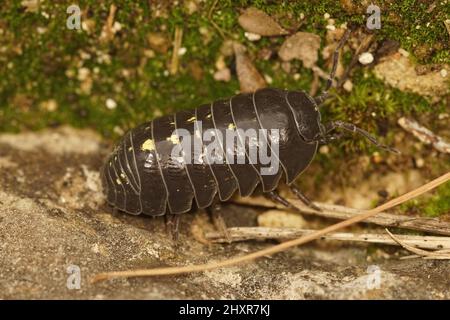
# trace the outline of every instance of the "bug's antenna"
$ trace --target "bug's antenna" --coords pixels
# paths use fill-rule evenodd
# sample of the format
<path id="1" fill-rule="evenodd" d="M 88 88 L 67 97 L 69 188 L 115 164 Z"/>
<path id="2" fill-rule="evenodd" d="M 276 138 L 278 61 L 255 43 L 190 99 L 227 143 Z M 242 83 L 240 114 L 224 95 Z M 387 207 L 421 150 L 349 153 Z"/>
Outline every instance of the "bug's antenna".
<path id="1" fill-rule="evenodd" d="M 327 124 L 326 127 L 327 132 L 329 132 L 335 129 L 336 128 L 341 128 L 345 130 L 353 133 L 357 133 L 363 136 L 367 139 L 372 143 L 378 147 L 393 153 L 400 154 L 400 151 L 392 147 L 385 145 L 384 145 L 377 141 L 377 139 L 371 135 L 371 134 L 364 130 L 351 123 L 344 122 L 339 120 L 337 121 L 333 121 Z"/>
<path id="2" fill-rule="evenodd" d="M 344 44 L 347 40 L 351 32 L 350 28 L 348 28 L 339 42 L 333 54 L 333 60 L 332 69 L 327 80 L 327 83 L 325 88 L 320 95 L 314 98 L 314 99 L 318 105 L 319 105 L 324 102 L 328 95 L 328 91 L 332 86 L 334 77 L 335 77 L 336 72 L 337 68 L 340 49 L 342 48 Z"/>

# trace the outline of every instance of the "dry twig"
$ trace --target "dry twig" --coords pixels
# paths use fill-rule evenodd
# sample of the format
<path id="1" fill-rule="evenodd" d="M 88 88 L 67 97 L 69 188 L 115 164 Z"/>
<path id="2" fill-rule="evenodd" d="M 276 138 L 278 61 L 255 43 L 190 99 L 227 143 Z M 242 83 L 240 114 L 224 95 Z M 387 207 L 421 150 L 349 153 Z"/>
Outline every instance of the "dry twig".
<path id="1" fill-rule="evenodd" d="M 181 47 L 182 41 L 183 31 L 180 27 L 176 27 L 175 30 L 173 45 L 173 49 L 171 62 L 169 70 L 171 75 L 175 75 L 177 73 L 179 64 L 179 51 Z"/>
<path id="2" fill-rule="evenodd" d="M 370 223 L 386 227 L 394 227 L 437 234 L 450 236 L 450 223 L 434 218 L 419 217 L 393 214 L 383 212 L 365 220 L 364 223 Z M 286 199 L 303 213 L 322 217 L 343 220 L 356 216 L 361 211 L 359 210 L 338 205 L 314 202 L 314 204 L 323 210 L 319 212 L 303 204 L 302 202 L 295 198 Z M 263 197 L 248 197 L 246 198 L 236 198 L 233 201 L 239 204 L 272 208 L 287 209 L 283 206 L 275 203 Z"/>
<path id="3" fill-rule="evenodd" d="M 285 240 L 297 238 L 317 231 L 297 228 L 278 228 L 256 227 L 236 227 L 234 228 L 228 228 L 229 237 L 232 242 L 251 240 L 280 239 Z M 431 249 L 445 249 L 450 250 L 450 237 L 423 236 L 407 235 L 400 235 L 396 238 L 403 243 L 414 248 Z M 375 234 L 335 233 L 332 234 L 326 235 L 321 239 L 328 240 L 351 241 L 373 243 L 391 245 L 401 245 L 390 236 L 383 234 Z M 206 234 L 206 239 L 213 241 L 211 242 L 225 243 L 229 242 L 221 232 L 211 232 Z"/>

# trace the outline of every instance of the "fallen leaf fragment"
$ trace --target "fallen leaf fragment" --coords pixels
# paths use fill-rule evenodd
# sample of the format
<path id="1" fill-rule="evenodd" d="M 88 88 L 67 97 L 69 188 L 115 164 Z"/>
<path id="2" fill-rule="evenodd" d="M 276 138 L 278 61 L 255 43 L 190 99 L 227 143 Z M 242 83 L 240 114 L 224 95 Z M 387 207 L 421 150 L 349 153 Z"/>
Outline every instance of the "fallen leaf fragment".
<path id="1" fill-rule="evenodd" d="M 234 43 L 233 46 L 235 54 L 236 60 L 236 67 L 237 75 L 239 80 L 241 92 L 253 92 L 258 89 L 263 88 L 267 86 L 266 82 L 263 76 L 259 72 L 253 64 L 249 57 L 247 56 L 245 47 L 238 43 Z"/>
<path id="2" fill-rule="evenodd" d="M 241 27 L 246 31 L 250 33 L 255 34 L 262 36 L 276 36 L 285 35 L 290 33 L 284 29 L 272 18 L 268 15 L 262 11 L 253 7 L 250 7 L 244 11 L 244 13 L 239 16 L 238 21 Z"/>

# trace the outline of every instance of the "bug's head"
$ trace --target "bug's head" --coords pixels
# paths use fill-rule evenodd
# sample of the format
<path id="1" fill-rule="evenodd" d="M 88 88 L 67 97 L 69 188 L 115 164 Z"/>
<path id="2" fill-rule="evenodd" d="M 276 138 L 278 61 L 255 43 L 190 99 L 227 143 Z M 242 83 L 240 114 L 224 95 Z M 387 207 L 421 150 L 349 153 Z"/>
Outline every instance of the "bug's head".
<path id="1" fill-rule="evenodd" d="M 321 115 L 318 107 L 316 104 L 311 102 L 312 103 L 303 103 L 300 107 L 296 109 L 297 130 L 305 142 L 312 143 L 317 141 L 325 137 L 326 131 L 322 121 Z"/>

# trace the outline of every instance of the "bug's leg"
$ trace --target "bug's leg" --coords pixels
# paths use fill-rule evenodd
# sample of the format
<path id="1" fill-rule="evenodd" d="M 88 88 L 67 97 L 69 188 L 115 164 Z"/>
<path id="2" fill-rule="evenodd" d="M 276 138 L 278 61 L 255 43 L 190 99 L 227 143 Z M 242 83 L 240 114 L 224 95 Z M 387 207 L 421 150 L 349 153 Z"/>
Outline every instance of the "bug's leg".
<path id="1" fill-rule="evenodd" d="M 231 237 L 226 225 L 226 224 L 222 215 L 222 207 L 220 201 L 216 200 L 214 200 L 211 206 L 207 208 L 206 209 L 210 216 L 214 225 L 217 230 L 222 233 L 223 237 L 227 240 L 228 243 L 231 243 Z"/>
<path id="2" fill-rule="evenodd" d="M 263 194 L 271 200 L 276 203 L 279 203 L 290 209 L 297 211 L 299 211 L 300 210 L 296 207 L 286 199 L 280 195 L 274 190 Z"/>
<path id="3" fill-rule="evenodd" d="M 292 185 L 288 187 L 290 188 L 290 189 L 295 196 L 307 206 L 317 211 L 322 211 L 322 209 L 321 209 L 317 206 L 301 191 L 296 187 L 293 185 Z"/>
<path id="4" fill-rule="evenodd" d="M 320 138 L 318 141 L 318 143 L 323 145 L 324 144 L 328 144 L 337 140 L 341 139 L 344 135 L 343 133 L 339 133 L 337 134 L 329 135 L 324 138 Z"/>
<path id="5" fill-rule="evenodd" d="M 340 128 L 350 132 L 359 134 L 363 136 L 376 146 L 382 149 L 398 154 L 400 153 L 398 150 L 392 147 L 382 144 L 374 137 L 368 132 L 362 129 L 351 123 L 344 122 L 339 120 L 337 121 L 333 121 L 327 124 L 326 126 L 327 132 L 328 132 L 336 128 Z"/>
<path id="6" fill-rule="evenodd" d="M 340 40 L 338 44 L 338 45 L 333 53 L 333 62 L 331 71 L 327 80 L 327 83 L 324 89 L 321 94 L 314 98 L 314 99 L 318 105 L 322 104 L 328 96 L 328 90 L 332 87 L 333 81 L 335 77 L 338 63 L 339 53 L 340 49 L 342 48 L 344 44 L 347 40 L 350 34 L 350 29 L 347 29 L 343 36 Z"/>
<path id="7" fill-rule="evenodd" d="M 177 242 L 179 238 L 179 230 L 180 214 L 167 214 L 163 217 L 165 218 L 166 232 L 172 237 L 173 241 Z"/>

